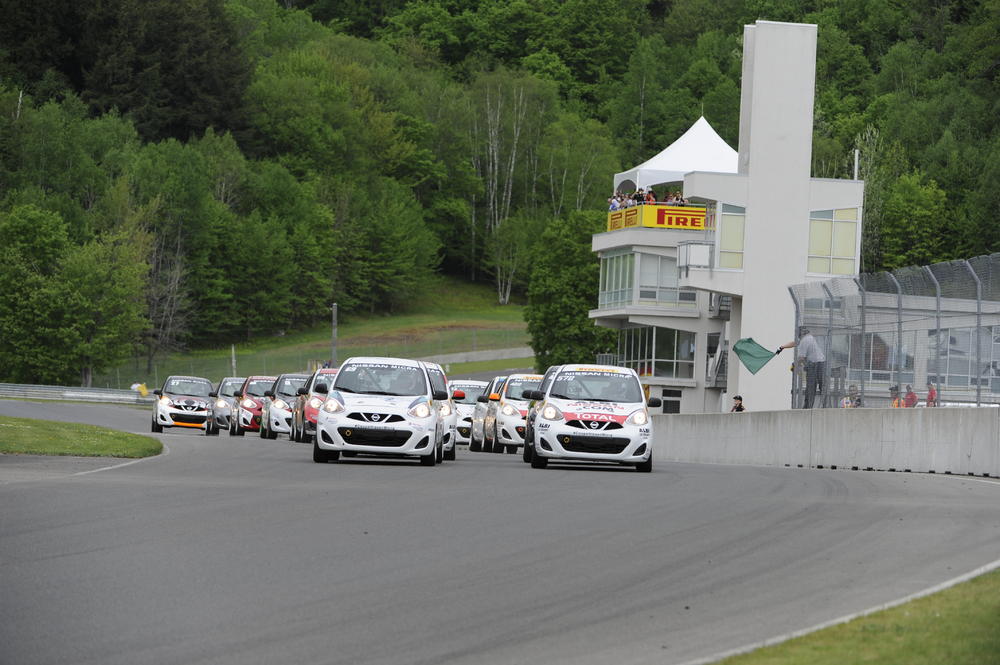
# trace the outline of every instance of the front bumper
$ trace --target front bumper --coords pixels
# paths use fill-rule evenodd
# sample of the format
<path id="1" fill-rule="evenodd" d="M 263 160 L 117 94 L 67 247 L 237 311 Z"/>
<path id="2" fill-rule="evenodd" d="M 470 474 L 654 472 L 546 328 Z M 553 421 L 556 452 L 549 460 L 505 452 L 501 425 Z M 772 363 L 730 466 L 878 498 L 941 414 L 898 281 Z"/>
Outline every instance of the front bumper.
<path id="1" fill-rule="evenodd" d="M 455 437 L 456 443 L 468 445 L 471 441 L 472 425 L 472 420 L 470 416 L 462 419 L 458 424 L 456 430 L 456 435 Z"/>
<path id="2" fill-rule="evenodd" d="M 626 425 L 619 429 L 604 431 L 589 431 L 559 423 L 555 424 L 539 422 L 535 433 L 534 454 L 551 459 L 559 459 L 585 461 L 636 463 L 643 462 L 649 459 L 651 452 L 652 429 L 647 426 Z"/>
<path id="3" fill-rule="evenodd" d="M 242 429 L 250 431 L 256 431 L 260 429 L 261 417 L 261 413 L 258 411 L 254 412 L 241 407 L 237 411 L 237 423 Z"/>
<path id="4" fill-rule="evenodd" d="M 268 429 L 273 432 L 287 434 L 291 432 L 292 412 L 280 409 L 275 409 L 272 407 L 268 413 Z"/>
<path id="5" fill-rule="evenodd" d="M 171 407 L 157 406 L 155 415 L 157 424 L 162 427 L 183 427 L 195 429 L 205 429 L 208 420 L 210 416 L 207 409 L 197 410 L 188 410 L 178 409 Z"/>
<path id="6" fill-rule="evenodd" d="M 524 443 L 525 431 L 525 419 L 522 417 L 510 416 L 499 416 L 497 420 L 496 430 L 498 443 L 511 446 L 522 446 Z"/>
<path id="7" fill-rule="evenodd" d="M 435 453 L 436 424 L 433 418 L 421 419 L 412 419 L 404 417 L 400 420 L 383 424 L 376 424 L 354 420 L 339 414 L 328 416 L 320 415 L 316 425 L 316 444 L 321 450 L 332 451 L 349 451 L 380 455 L 392 455 L 423 456 Z"/>

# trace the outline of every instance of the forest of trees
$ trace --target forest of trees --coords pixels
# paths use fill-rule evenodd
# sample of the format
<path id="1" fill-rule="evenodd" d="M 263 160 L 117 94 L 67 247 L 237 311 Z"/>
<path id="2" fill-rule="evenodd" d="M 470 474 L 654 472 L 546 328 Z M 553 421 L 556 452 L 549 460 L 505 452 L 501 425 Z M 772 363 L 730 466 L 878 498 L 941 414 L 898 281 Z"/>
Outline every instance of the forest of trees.
<path id="1" fill-rule="evenodd" d="M 564 287 L 593 299 L 578 277 L 594 271 L 538 259 L 537 249 L 590 232 L 595 212 L 604 208 L 613 172 L 651 157 L 703 115 L 732 146 L 737 144 L 742 26 L 759 18 L 819 24 L 813 176 L 850 178 L 855 147 L 867 182 L 863 266 L 866 271 L 975 255 L 1000 250 L 1000 189 L 1000 0 L 617 0 L 382 0 L 105 0 L 99 3 L 0 0 L 0 350 L 0 381 L 67 383 L 138 352 L 150 360 L 169 349 L 235 341 L 306 327 L 324 319 L 335 300 L 346 313 L 401 310 L 435 271 L 493 283 L 500 303 L 526 293 L 535 327 L 570 314 L 542 311 Z M 597 260 L 569 250 L 565 259 Z"/>

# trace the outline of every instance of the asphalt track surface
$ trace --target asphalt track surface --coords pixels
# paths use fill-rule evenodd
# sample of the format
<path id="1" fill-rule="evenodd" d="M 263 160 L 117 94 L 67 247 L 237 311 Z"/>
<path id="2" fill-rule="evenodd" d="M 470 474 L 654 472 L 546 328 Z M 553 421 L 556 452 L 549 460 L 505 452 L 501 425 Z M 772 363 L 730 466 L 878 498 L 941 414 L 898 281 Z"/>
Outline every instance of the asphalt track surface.
<path id="1" fill-rule="evenodd" d="M 595 467 L 532 470 L 518 456 L 460 452 L 458 461 L 427 469 L 410 462 L 361 461 L 318 466 L 306 445 L 247 437 L 205 437 L 170 431 L 162 435 L 168 454 L 111 469 L 109 460 L 46 460 L 0 455 L 0 664 L 328 664 L 683 663 L 804 628 L 922 591 L 1000 558 L 1000 483 L 988 479 L 887 473 L 656 463 L 652 474 Z M 42 404 L 0 400 L 0 413 L 100 424 L 138 433 L 148 430 L 149 412 L 130 408 L 76 404 Z"/>

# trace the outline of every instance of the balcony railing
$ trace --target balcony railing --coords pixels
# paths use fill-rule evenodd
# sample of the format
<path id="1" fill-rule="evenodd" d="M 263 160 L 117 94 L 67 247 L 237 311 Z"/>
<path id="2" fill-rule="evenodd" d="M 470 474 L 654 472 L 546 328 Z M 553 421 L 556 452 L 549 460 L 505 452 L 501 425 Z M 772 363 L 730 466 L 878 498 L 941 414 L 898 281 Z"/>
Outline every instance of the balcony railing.
<path id="1" fill-rule="evenodd" d="M 677 248 L 677 262 L 680 273 L 686 276 L 690 268 L 714 268 L 714 242 L 701 240 L 679 241 Z"/>
<path id="2" fill-rule="evenodd" d="M 656 203 L 636 206 L 608 212 L 607 231 L 612 231 L 630 228 L 652 228 L 697 231 L 706 231 L 706 208 L 702 206 L 667 204 Z"/>

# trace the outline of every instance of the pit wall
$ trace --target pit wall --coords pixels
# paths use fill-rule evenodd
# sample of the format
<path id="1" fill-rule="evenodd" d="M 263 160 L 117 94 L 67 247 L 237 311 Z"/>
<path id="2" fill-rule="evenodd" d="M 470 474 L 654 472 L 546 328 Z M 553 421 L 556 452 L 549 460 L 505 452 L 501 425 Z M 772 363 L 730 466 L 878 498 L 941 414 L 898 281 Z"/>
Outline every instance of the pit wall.
<path id="1" fill-rule="evenodd" d="M 654 453 L 657 461 L 671 461 L 778 466 L 907 471 L 1000 476 L 1000 408 L 827 409 L 713 414 L 654 415 Z"/>

